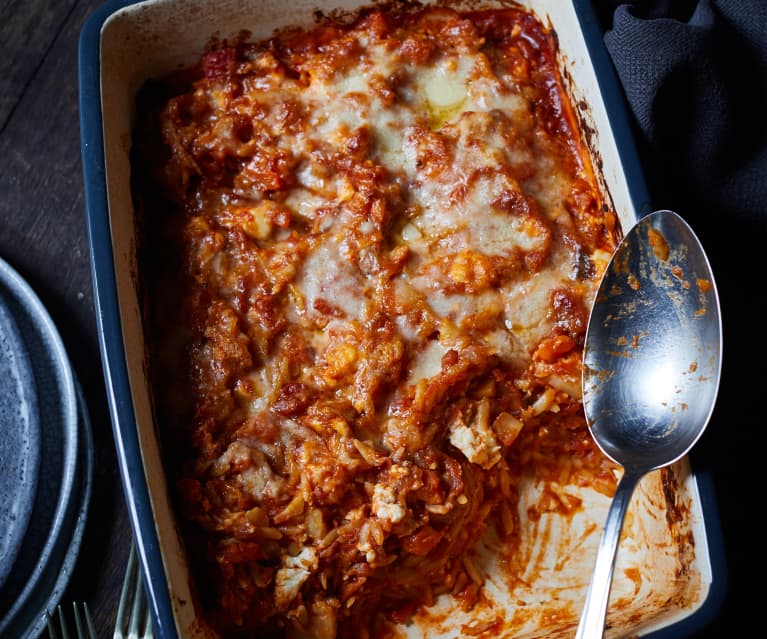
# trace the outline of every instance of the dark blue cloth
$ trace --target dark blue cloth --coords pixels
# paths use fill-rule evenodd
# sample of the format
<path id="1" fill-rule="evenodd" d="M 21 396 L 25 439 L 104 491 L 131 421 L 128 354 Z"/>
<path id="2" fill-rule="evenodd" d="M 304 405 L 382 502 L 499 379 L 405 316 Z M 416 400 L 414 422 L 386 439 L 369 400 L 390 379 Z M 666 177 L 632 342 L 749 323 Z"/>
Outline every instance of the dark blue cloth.
<path id="1" fill-rule="evenodd" d="M 691 454 L 695 469 L 713 478 L 723 534 L 728 573 L 726 595 L 716 617 L 696 637 L 720 637 L 763 633 L 761 585 L 765 567 L 764 534 L 760 524 L 767 467 L 767 420 L 761 401 L 767 398 L 767 342 L 764 338 L 764 302 L 767 272 L 767 0 L 728 0 L 607 2 L 594 0 L 605 28 L 605 42 L 621 81 L 636 127 L 636 139 L 654 208 L 673 208 L 687 220 L 699 236 L 709 256 L 720 294 L 724 327 L 723 375 L 716 410 L 706 432 Z"/>
<path id="2" fill-rule="evenodd" d="M 698 3 L 680 2 L 637 2 L 618 5 L 605 39 L 641 134 L 646 167 L 654 192 L 660 197 L 671 199 L 676 206 L 690 208 L 690 197 L 706 211 L 727 211 L 747 219 L 762 220 L 767 214 L 767 3 L 763 0 L 702 0 Z"/>

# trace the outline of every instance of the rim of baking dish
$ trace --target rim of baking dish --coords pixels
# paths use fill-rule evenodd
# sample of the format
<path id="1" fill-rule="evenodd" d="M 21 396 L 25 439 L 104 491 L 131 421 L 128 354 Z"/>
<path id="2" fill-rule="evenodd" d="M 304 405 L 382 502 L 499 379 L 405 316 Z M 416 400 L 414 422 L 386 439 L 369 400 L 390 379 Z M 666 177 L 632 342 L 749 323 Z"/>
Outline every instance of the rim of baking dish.
<path id="1" fill-rule="evenodd" d="M 109 0 L 94 10 L 85 22 L 80 35 L 78 51 L 79 102 L 85 207 L 89 240 L 91 272 L 100 351 L 108 403 L 120 473 L 136 549 L 143 567 L 145 586 L 152 614 L 156 636 L 165 639 L 179 639 L 158 538 L 154 525 L 154 517 L 142 461 L 123 342 L 109 220 L 100 88 L 100 59 L 101 29 L 111 15 L 123 8 L 138 3 L 143 0 Z"/>

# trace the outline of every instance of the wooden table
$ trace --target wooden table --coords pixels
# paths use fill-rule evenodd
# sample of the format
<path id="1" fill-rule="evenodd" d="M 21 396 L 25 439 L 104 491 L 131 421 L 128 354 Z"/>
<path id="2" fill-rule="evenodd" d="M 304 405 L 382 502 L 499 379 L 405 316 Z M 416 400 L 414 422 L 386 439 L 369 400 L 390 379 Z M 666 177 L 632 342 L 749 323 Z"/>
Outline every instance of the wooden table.
<path id="1" fill-rule="evenodd" d="M 81 170 L 77 62 L 77 43 L 84 20 L 100 2 L 96 0 L 24 0 L 0 0 L 0 255 L 30 284 L 48 310 L 59 331 L 86 396 L 95 443 L 94 483 L 90 511 L 77 566 L 62 602 L 86 601 L 93 614 L 99 637 L 111 637 L 120 590 L 131 539 L 129 523 L 118 472 L 97 341 Z"/>
<path id="2" fill-rule="evenodd" d="M 86 601 L 94 614 L 98 638 L 111 637 L 119 594 L 131 538 L 131 533 L 118 472 L 97 341 L 82 181 L 78 111 L 77 45 L 82 25 L 100 0 L 0 0 L 0 255 L 27 280 L 44 302 L 59 330 L 86 395 L 96 445 L 93 493 L 88 521 L 78 563 L 62 602 Z M 760 511 L 764 509 L 761 488 L 749 498 L 739 477 L 750 481 L 757 476 L 755 450 L 738 451 L 735 439 L 711 432 L 701 443 L 702 465 L 719 473 L 722 522 L 730 556 L 729 594 L 717 618 L 694 637 L 721 637 L 733 628 L 756 629 L 763 624 L 754 605 L 762 577 L 763 551 L 748 545 L 752 537 L 743 524 L 749 521 L 748 509 Z M 744 384 L 748 401 L 756 384 L 742 378 L 743 382 L 725 384 L 719 413 L 728 416 L 726 403 L 738 401 L 740 384 Z M 731 470 L 716 471 L 722 457 L 737 454 L 745 461 Z M 735 336 L 728 344 L 731 354 L 751 350 Z M 737 420 L 731 427 L 763 428 L 762 417 L 754 423 Z M 739 240 L 756 246 L 758 235 L 749 233 Z M 728 499 L 728 490 L 738 490 L 742 505 Z M 755 262 L 748 249 L 739 251 L 739 258 Z M 739 308 L 733 292 L 725 308 Z M 736 291 L 721 277 L 720 290 Z M 721 253 L 714 258 L 724 267 L 727 254 Z M 755 576 L 758 590 L 744 586 Z M 761 534 L 754 523 L 753 541 Z M 766 380 L 762 370 L 755 379 Z"/>

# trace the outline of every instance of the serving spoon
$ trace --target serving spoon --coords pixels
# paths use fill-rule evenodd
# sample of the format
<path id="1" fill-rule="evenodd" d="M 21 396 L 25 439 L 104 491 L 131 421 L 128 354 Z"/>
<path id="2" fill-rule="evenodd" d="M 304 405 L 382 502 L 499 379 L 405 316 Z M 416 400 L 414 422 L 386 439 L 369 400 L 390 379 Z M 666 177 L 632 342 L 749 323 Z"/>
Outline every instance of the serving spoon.
<path id="1" fill-rule="evenodd" d="M 629 502 L 639 480 L 648 473 L 671 464 L 683 457 L 700 438 L 713 412 L 720 379 L 722 351 L 722 328 L 718 295 L 710 265 L 699 240 L 685 221 L 673 211 L 660 210 L 643 217 L 628 231 L 617 248 L 602 279 L 590 315 L 585 340 L 582 384 L 584 408 L 589 430 L 601 450 L 624 469 L 606 518 L 591 582 L 575 639 L 602 638 L 619 539 Z"/>

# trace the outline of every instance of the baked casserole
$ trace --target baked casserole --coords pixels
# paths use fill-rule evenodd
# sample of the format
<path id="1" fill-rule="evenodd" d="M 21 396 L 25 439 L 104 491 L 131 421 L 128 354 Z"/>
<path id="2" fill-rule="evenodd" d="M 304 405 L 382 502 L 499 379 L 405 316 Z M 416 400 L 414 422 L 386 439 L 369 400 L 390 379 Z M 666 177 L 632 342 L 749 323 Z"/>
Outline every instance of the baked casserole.
<path id="1" fill-rule="evenodd" d="M 195 603 L 214 637 L 388 637 L 447 595 L 460 611 L 492 606 L 477 548 L 491 539 L 502 549 L 506 587 L 524 580 L 531 553 L 521 551 L 525 526 L 550 513 L 573 518 L 585 508 L 574 485 L 610 497 L 618 471 L 596 448 L 586 428 L 580 397 L 582 345 L 592 296 L 620 234 L 617 218 L 601 188 L 557 66 L 557 36 L 522 7 L 468 11 L 397 4 L 319 18 L 315 27 L 282 29 L 269 39 L 213 39 L 197 64 L 145 84 L 139 96 L 131 157 L 134 205 L 139 219 L 139 267 L 152 392 L 166 468 L 194 581 Z M 465 635 L 511 636 L 525 621 L 507 609 L 461 629 Z M 521 501 L 520 486 L 532 477 L 542 489 Z"/>

